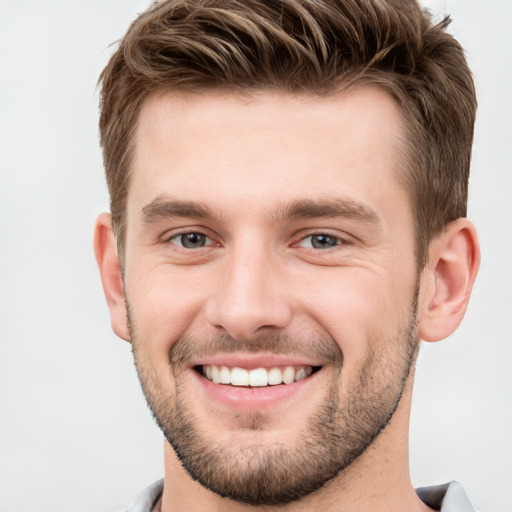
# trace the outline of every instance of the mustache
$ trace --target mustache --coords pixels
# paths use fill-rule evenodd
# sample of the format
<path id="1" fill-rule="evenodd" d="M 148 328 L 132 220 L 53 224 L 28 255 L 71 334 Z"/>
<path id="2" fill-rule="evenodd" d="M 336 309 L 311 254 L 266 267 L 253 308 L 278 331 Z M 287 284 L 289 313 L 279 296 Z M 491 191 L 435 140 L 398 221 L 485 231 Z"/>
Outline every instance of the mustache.
<path id="1" fill-rule="evenodd" d="M 225 333 L 220 333 L 207 339 L 185 334 L 178 337 L 169 350 L 169 361 L 174 368 L 186 365 L 199 358 L 209 357 L 221 353 L 233 353 L 237 352 L 254 353 L 270 353 L 276 355 L 308 358 L 312 357 L 328 363 L 340 362 L 342 358 L 341 350 L 334 340 L 321 337 L 316 334 L 292 336 L 286 333 L 265 334 L 251 339 L 236 339 Z"/>

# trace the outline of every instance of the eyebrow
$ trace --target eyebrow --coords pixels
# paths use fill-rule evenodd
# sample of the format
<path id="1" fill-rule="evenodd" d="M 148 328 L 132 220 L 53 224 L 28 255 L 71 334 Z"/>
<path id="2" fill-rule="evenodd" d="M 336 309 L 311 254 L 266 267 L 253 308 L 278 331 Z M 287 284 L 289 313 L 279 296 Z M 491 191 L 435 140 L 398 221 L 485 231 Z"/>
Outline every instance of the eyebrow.
<path id="1" fill-rule="evenodd" d="M 367 205 L 348 198 L 337 198 L 320 200 L 305 199 L 293 201 L 279 206 L 272 212 L 272 216 L 275 221 L 282 221 L 342 217 L 374 225 L 378 228 L 382 227 L 382 219 L 376 211 Z M 176 200 L 163 197 L 158 197 L 141 209 L 143 222 L 147 224 L 168 218 L 188 218 L 209 219 L 214 218 L 212 211 L 201 202 Z"/>
<path id="2" fill-rule="evenodd" d="M 334 198 L 336 199 L 314 200 L 307 199 L 294 201 L 278 208 L 274 213 L 275 220 L 295 220 L 340 217 L 351 219 L 375 225 L 377 227 L 382 227 L 382 218 L 374 209 L 367 205 L 348 198 Z"/>
<path id="3" fill-rule="evenodd" d="M 167 199 L 159 197 L 146 205 L 141 209 L 143 223 L 149 224 L 156 221 L 168 218 L 176 217 L 180 218 L 212 218 L 214 214 L 203 204 L 198 202 Z"/>

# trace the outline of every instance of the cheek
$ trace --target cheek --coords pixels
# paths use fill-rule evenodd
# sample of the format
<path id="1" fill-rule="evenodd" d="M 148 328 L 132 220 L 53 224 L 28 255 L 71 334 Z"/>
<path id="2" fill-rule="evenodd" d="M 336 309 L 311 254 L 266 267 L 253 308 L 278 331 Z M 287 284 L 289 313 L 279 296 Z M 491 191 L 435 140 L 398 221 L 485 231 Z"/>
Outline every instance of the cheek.
<path id="1" fill-rule="evenodd" d="M 205 302 L 205 288 L 204 283 L 192 278 L 185 272 L 171 272 L 166 268 L 138 273 L 139 277 L 127 281 L 126 286 L 130 310 L 137 336 L 144 344 L 144 350 L 154 360 L 167 362 L 167 356 L 169 349 L 179 336 L 185 332 L 198 317 Z"/>
<path id="2" fill-rule="evenodd" d="M 311 318 L 338 344 L 343 354 L 346 371 L 362 366 L 370 350 L 386 350 L 385 344 L 395 336 L 408 318 L 413 294 L 413 283 L 405 280 L 394 279 L 389 275 L 384 275 L 365 269 L 343 269 L 337 273 L 333 272 L 329 280 L 322 286 L 314 285 L 315 281 L 311 281 L 308 293 L 304 292 L 307 315 Z"/>

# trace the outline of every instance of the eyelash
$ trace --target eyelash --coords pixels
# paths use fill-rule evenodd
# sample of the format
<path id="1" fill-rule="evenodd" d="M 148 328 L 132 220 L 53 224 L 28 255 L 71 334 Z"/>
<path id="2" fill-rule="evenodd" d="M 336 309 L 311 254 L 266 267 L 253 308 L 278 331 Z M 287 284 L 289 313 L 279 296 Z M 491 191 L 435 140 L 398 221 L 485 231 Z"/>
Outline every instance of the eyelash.
<path id="1" fill-rule="evenodd" d="M 315 232 L 303 237 L 296 243 L 294 245 L 308 249 L 319 250 L 323 252 L 328 250 L 333 249 L 339 246 L 349 244 L 349 242 L 343 238 L 337 235 L 332 234 L 328 232 Z M 323 247 L 315 247 L 315 237 L 317 240 L 317 242 L 321 242 L 321 238 L 324 238 L 324 241 L 329 238 L 335 245 L 327 245 Z M 310 245 L 308 246 L 302 245 L 310 238 Z"/>
<path id="2" fill-rule="evenodd" d="M 205 233 L 199 230 L 191 230 L 187 231 L 183 231 L 178 233 L 171 234 L 173 235 L 165 237 L 165 242 L 172 244 L 182 249 L 189 250 L 200 249 L 202 248 L 216 245 L 212 238 Z M 188 235 L 198 235 L 199 237 L 203 237 L 213 243 L 207 243 L 199 247 L 187 247 L 183 245 L 183 241 L 180 243 L 173 242 L 173 240 L 182 238 Z"/>
<path id="3" fill-rule="evenodd" d="M 322 252 L 326 252 L 339 246 L 344 245 L 348 245 L 351 243 L 340 236 L 332 234 L 328 232 L 318 231 L 301 237 L 298 241 L 293 243 L 292 246 L 299 247 L 311 250 L 317 250 Z M 199 230 L 189 230 L 178 232 L 166 237 L 164 241 L 180 248 L 180 250 L 195 250 L 217 245 L 211 236 Z M 188 235 L 197 235 L 200 237 L 204 237 L 205 243 L 197 247 L 186 247 L 183 238 Z M 329 239 L 334 242 L 334 245 L 321 247 L 315 247 L 314 237 L 317 237 L 317 243 L 321 237 L 325 237 L 325 239 Z M 309 246 L 303 245 L 309 238 L 311 241 Z M 174 240 L 180 239 L 180 242 L 174 242 Z"/>

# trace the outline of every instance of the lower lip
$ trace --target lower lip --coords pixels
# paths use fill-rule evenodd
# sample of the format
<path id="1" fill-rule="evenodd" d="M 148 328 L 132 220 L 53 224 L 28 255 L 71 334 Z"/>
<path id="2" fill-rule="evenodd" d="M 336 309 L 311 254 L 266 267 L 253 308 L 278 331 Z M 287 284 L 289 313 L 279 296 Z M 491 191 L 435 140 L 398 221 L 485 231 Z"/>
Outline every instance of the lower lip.
<path id="1" fill-rule="evenodd" d="M 316 372 L 306 378 L 290 384 L 283 384 L 274 386 L 256 387 L 239 387 L 230 385 L 216 384 L 204 377 L 194 370 L 191 370 L 194 377 L 207 395 L 215 401 L 232 408 L 251 409 L 261 409 L 269 407 L 273 407 L 292 398 L 296 395 L 305 387 L 313 382 L 321 371 Z"/>

